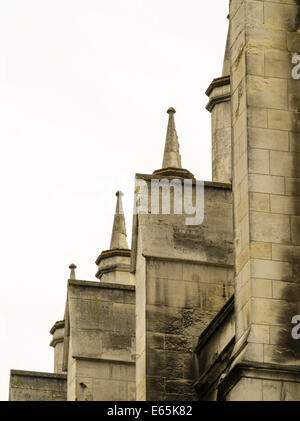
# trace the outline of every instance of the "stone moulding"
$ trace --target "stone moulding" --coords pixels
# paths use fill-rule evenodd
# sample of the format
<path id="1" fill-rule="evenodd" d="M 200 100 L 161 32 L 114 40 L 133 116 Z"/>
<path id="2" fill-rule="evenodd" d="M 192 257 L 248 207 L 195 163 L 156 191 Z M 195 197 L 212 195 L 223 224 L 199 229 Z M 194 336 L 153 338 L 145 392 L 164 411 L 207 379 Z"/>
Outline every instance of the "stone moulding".
<path id="1" fill-rule="evenodd" d="M 208 88 L 206 92 L 206 95 L 210 97 L 210 99 L 206 107 L 207 110 L 211 112 L 216 104 L 226 102 L 231 100 L 230 83 L 230 76 L 222 76 L 222 77 L 214 79 Z M 214 89 L 224 87 L 228 85 L 228 92 L 222 93 L 218 95 L 214 96 L 210 96 L 213 94 Z"/>
<path id="2" fill-rule="evenodd" d="M 44 378 L 48 378 L 62 380 L 66 380 L 67 376 L 66 374 L 60 373 L 56 373 L 36 372 L 28 371 L 18 370 L 10 370 L 11 376 L 13 375 L 31 377 Z"/>
<path id="3" fill-rule="evenodd" d="M 70 286 L 85 287 L 113 289 L 121 289 L 135 291 L 135 286 L 133 285 L 117 284 L 111 283 L 87 281 L 79 280 L 70 280 L 69 278 L 68 285 Z"/>
<path id="4" fill-rule="evenodd" d="M 57 330 L 64 329 L 65 325 L 65 321 L 63 320 L 59 320 L 61 321 L 58 321 L 54 324 L 49 333 L 54 336 L 53 337 L 50 343 L 51 348 L 52 347 L 54 347 L 59 343 L 64 342 L 64 336 L 58 337 L 60 336 L 54 334 Z"/>
<path id="5" fill-rule="evenodd" d="M 53 326 L 50 331 L 50 335 L 51 334 L 53 335 L 56 330 L 59 329 L 64 328 L 65 326 L 65 321 L 63 320 L 59 321 L 57 321 Z"/>
<path id="6" fill-rule="evenodd" d="M 300 383 L 300 366 L 292 366 L 276 364 L 266 363 L 258 363 L 250 361 L 245 361 L 241 363 L 238 363 L 230 370 L 226 376 L 220 383 L 218 387 L 222 400 L 238 382 L 242 377 L 253 378 L 267 380 L 287 381 Z"/>
<path id="7" fill-rule="evenodd" d="M 117 270 L 123 272 L 128 272 L 130 269 L 130 265 L 120 264 L 117 264 L 113 265 L 108 266 L 110 267 L 99 269 L 97 272 L 95 276 L 98 278 L 102 276 L 103 274 L 113 272 Z"/>
<path id="8" fill-rule="evenodd" d="M 51 341 L 49 345 L 52 347 L 53 347 L 57 346 L 55 345 L 62 342 L 64 342 L 64 337 L 61 337 L 63 338 L 54 339 Z"/>
<path id="9" fill-rule="evenodd" d="M 228 269 L 233 269 L 234 265 L 223 263 L 217 263 L 205 261 L 188 259 L 182 258 L 165 257 L 161 256 L 156 256 L 152 255 L 142 254 L 143 257 L 148 260 L 165 261 L 184 263 L 208 266 L 215 267 L 220 267 Z"/>
<path id="10" fill-rule="evenodd" d="M 155 178 L 155 176 L 163 177 L 178 177 L 183 178 L 194 179 L 194 175 L 189 171 L 185 169 L 179 168 L 167 167 L 169 168 L 165 168 L 157 170 L 156 169 L 153 173 L 153 177 L 151 178 Z"/>
<path id="11" fill-rule="evenodd" d="M 216 104 L 217 104 L 229 101 L 231 100 L 231 95 L 229 94 L 225 94 L 213 98 L 209 101 L 206 107 L 207 110 L 211 112 Z"/>
<path id="12" fill-rule="evenodd" d="M 228 75 L 229 76 L 224 76 L 217 78 L 213 79 L 213 80 L 207 89 L 205 93 L 208 97 L 216 87 L 220 87 L 225 86 L 230 84 L 230 76 Z"/>
<path id="13" fill-rule="evenodd" d="M 112 249 L 114 250 L 110 250 L 104 251 L 100 254 L 95 263 L 98 265 L 100 264 L 101 260 L 112 257 L 117 256 L 121 256 L 130 257 L 131 255 L 131 250 L 129 249 Z"/>
<path id="14" fill-rule="evenodd" d="M 118 364 L 123 363 L 121 364 L 131 365 L 135 365 L 135 360 L 130 360 L 132 361 L 121 359 L 114 359 L 108 358 L 87 356 L 77 355 L 73 355 L 73 358 L 84 361 L 98 361 L 114 363 Z"/>

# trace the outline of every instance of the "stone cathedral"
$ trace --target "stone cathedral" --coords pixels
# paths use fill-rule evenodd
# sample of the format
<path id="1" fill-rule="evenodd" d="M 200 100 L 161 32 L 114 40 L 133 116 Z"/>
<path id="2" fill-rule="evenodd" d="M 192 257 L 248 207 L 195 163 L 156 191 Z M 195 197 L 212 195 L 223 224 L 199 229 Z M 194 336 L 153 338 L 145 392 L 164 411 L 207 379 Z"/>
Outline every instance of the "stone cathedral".
<path id="1" fill-rule="evenodd" d="M 300 0 L 230 0 L 229 27 L 222 74 L 213 80 L 205 93 L 209 98 L 207 108 L 212 118 L 212 181 L 204 182 L 204 219 L 200 225 L 186 225 L 184 214 L 151 214 L 151 210 L 134 215 L 131 248 L 127 243 L 121 194 L 117 192 L 117 204 L 109 250 L 102 251 L 96 261 L 96 281 L 76 280 L 76 266 L 72 264 L 67 289 L 64 319 L 56 322 L 51 330 L 54 353 L 54 374 L 12 370 L 10 380 L 10 401 L 20 400 L 171 401 L 237 401 L 241 400 L 270 401 L 300 400 L 300 341 L 292 338 L 293 317 L 300 314 L 300 79 L 295 76 L 295 66 L 300 60 Z M 183 188 L 185 180 L 190 180 L 194 190 L 196 183 L 194 176 L 182 166 L 175 124 L 175 110 L 171 107 L 168 111 L 168 126 L 162 167 L 149 174 L 136 174 L 151 191 L 152 180 L 179 179 Z M 171 190 L 170 201 L 175 200 L 175 190 Z"/>

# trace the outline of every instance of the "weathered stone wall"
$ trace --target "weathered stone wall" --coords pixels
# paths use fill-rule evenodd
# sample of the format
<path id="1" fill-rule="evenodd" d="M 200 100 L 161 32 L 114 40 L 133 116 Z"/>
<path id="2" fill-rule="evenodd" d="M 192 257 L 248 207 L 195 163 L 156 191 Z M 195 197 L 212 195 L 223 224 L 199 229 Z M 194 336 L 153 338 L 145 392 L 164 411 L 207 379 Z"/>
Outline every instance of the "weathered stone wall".
<path id="1" fill-rule="evenodd" d="M 131 286 L 93 282 L 75 281 L 69 281 L 68 292 L 68 305 L 70 329 L 70 340 L 68 362 L 68 400 L 135 400 L 135 287 Z"/>
<path id="2" fill-rule="evenodd" d="M 146 392 L 147 400 L 196 400 L 198 395 L 194 392 L 193 383 L 197 377 L 194 361 L 194 350 L 200 334 L 209 323 L 230 295 L 230 282 L 232 278 L 232 269 L 199 264 L 198 262 L 164 260 L 149 257 L 147 260 L 146 287 Z"/>
<path id="3" fill-rule="evenodd" d="M 234 301 L 233 295 L 222 308 L 220 311 L 201 334 L 195 352 L 197 357 L 196 372 L 197 380 L 195 384 L 200 400 L 218 400 L 218 385 L 228 366 L 232 351 L 234 346 L 235 332 Z"/>
<path id="4" fill-rule="evenodd" d="M 300 82 L 291 78 L 292 56 L 300 51 L 300 10 L 299 1 L 289 0 L 267 1 L 231 0 L 230 5 L 232 117 L 233 176 L 236 271 L 235 305 L 236 317 L 236 345 L 234 353 L 235 361 L 250 361 L 262 364 L 277 364 L 280 378 L 279 365 L 299 365 L 300 343 L 291 338 L 291 322 L 293 315 L 300 314 L 299 229 L 299 185 L 300 180 L 299 165 L 299 135 L 300 131 L 299 118 Z M 261 400 L 256 381 L 243 380 L 250 397 L 253 392 Z M 236 386 L 226 399 L 244 398 L 245 392 L 239 396 L 242 386 Z M 269 391 L 264 394 L 267 400 Z"/>
<path id="5" fill-rule="evenodd" d="M 186 226 L 184 215 L 136 215 L 133 229 L 133 258 L 135 262 L 137 309 L 137 400 L 189 400 L 198 398 L 192 386 L 195 376 L 194 357 L 193 350 L 197 343 L 200 334 L 232 294 L 233 270 L 233 246 L 231 190 L 229 185 L 207 183 L 205 190 L 205 216 L 202 226 Z"/>
<path id="6" fill-rule="evenodd" d="M 227 401 L 300 401 L 300 382 L 291 381 L 285 380 L 282 372 L 281 374 L 283 381 L 278 381 L 270 379 L 251 378 L 249 374 L 247 377 L 242 377 L 240 381 L 227 393 Z"/>
<path id="7" fill-rule="evenodd" d="M 67 397 L 67 383 L 65 374 L 58 374 L 46 373 L 32 372 L 17 370 L 11 370 L 10 376 L 10 380 L 9 401 L 65 401 Z"/>
<path id="8" fill-rule="evenodd" d="M 245 361 L 236 365 L 219 385 L 219 399 L 230 401 L 300 401 L 300 389 L 299 366 L 293 366 L 265 363 L 258 363 Z"/>
<path id="9" fill-rule="evenodd" d="M 234 264 L 233 248 L 232 192 L 230 184 L 207 182 L 204 183 L 204 221 L 199 225 L 186 225 L 186 214 L 173 215 L 172 213 L 167 215 L 159 214 L 151 214 L 150 202 L 149 198 L 149 213 L 144 215 L 140 214 L 134 219 L 135 223 L 133 227 L 133 239 L 132 258 L 134 262 L 137 257 L 137 247 L 140 247 L 139 253 L 148 256 L 166 257 L 200 261 L 204 262 L 221 263 L 232 265 Z M 151 177 L 143 175 L 148 184 L 149 197 L 151 192 Z M 172 205 L 174 199 L 174 194 L 171 190 L 170 200 Z M 138 228 L 138 233 L 135 232 L 136 228 Z"/>
<path id="10" fill-rule="evenodd" d="M 143 238 L 140 236 L 137 246 L 135 264 L 136 290 L 136 401 L 146 401 L 146 310 L 146 261 L 142 254 L 143 246 Z M 136 215 L 134 219 L 137 224 L 138 219 Z M 137 225 L 136 227 L 137 231 L 139 229 Z"/>

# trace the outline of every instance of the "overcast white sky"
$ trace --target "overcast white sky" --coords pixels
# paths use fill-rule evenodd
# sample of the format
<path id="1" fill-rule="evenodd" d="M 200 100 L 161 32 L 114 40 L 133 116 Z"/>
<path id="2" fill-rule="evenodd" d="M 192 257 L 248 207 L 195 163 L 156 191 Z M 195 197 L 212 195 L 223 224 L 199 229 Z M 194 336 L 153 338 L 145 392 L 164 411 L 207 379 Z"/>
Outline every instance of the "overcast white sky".
<path id="1" fill-rule="evenodd" d="M 167 123 L 166 109 L 172 105 L 177 111 L 175 116 L 181 151 L 183 166 L 193 172 L 198 179 L 211 180 L 210 114 L 204 109 L 207 102 L 205 91 L 212 79 L 221 75 L 227 28 L 228 0 L 84 0 L 2 0 L 0 7 L 0 172 L 1 194 L 0 243 L 1 281 L 0 304 L 0 400 L 8 400 L 9 372 L 10 368 L 53 372 L 53 349 L 48 346 L 51 339 L 49 331 L 55 321 L 63 318 L 70 262 L 77 263 L 77 279 L 95 280 L 96 266 L 94 262 L 100 252 L 109 247 L 115 202 L 115 192 L 119 189 L 125 193 L 124 206 L 130 245 L 134 179 L 135 172 L 150 173 L 161 166 Z"/>

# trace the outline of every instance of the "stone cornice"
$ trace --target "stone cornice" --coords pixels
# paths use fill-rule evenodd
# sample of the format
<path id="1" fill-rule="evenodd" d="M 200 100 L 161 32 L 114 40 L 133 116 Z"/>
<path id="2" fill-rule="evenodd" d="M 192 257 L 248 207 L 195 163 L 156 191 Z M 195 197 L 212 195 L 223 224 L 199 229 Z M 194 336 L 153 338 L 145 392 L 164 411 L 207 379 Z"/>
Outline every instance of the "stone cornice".
<path id="1" fill-rule="evenodd" d="M 124 290 L 135 291 L 135 286 L 133 285 L 120 284 L 110 283 L 89 281 L 77 280 L 73 280 L 69 279 L 68 282 L 68 286 L 83 287 L 99 288 L 106 289 L 115 289 Z"/>
<path id="2" fill-rule="evenodd" d="M 122 363 L 123 364 L 134 365 L 137 363 L 134 361 L 132 361 L 120 359 L 114 359 L 99 357 L 92 357 L 88 356 L 88 357 L 80 355 L 73 355 L 74 360 L 75 359 L 89 361 L 104 361 L 118 364 Z"/>
<path id="3" fill-rule="evenodd" d="M 173 177 L 187 179 L 185 178 L 192 179 L 194 178 L 194 175 L 189 171 L 185 169 L 180 168 L 176 168 L 168 167 L 170 168 L 165 168 L 159 169 L 153 172 L 152 177 L 153 178 L 155 178 L 155 176 L 160 176 L 157 178 L 166 177 Z"/>
<path id="4" fill-rule="evenodd" d="M 207 188 L 217 188 L 221 189 L 232 190 L 232 184 L 230 183 L 225 183 L 209 181 L 205 181 L 204 183 L 204 187 Z"/>
<path id="5" fill-rule="evenodd" d="M 231 100 L 230 85 L 230 76 L 224 76 L 214 79 L 206 91 L 206 95 L 210 97 L 210 99 L 206 107 L 207 110 L 211 112 L 216 104 L 227 102 Z M 215 88 L 225 87 L 226 86 L 230 87 L 225 92 L 221 90 L 221 91 L 218 96 L 217 94 L 214 96 L 212 95 Z"/>
<path id="6" fill-rule="evenodd" d="M 169 261 L 181 263 L 185 263 L 192 264 L 208 266 L 215 267 L 219 267 L 229 269 L 233 269 L 235 265 L 229 264 L 216 262 L 212 262 L 196 260 L 181 258 L 177 258 L 165 256 L 156 256 L 152 255 L 142 254 L 142 256 L 148 260 L 165 261 Z"/>
<path id="7" fill-rule="evenodd" d="M 229 93 L 221 95 L 211 98 L 207 105 L 206 104 L 206 109 L 211 112 L 215 106 L 217 104 L 230 101 L 231 99 L 231 94 Z"/>
<path id="8" fill-rule="evenodd" d="M 57 329 L 61 329 L 65 327 L 65 321 L 63 320 L 59 321 L 57 321 L 53 326 L 50 331 L 50 334 L 52 334 L 52 336 Z"/>
<path id="9" fill-rule="evenodd" d="M 116 271 L 125 272 L 130 272 L 130 264 L 126 265 L 127 264 L 113 264 L 115 265 L 110 265 L 106 267 L 99 268 L 95 276 L 100 279 L 100 278 L 103 274 L 112 272 Z"/>
<path id="10" fill-rule="evenodd" d="M 238 363 L 232 368 L 220 383 L 218 388 L 223 397 L 233 388 L 242 377 L 261 379 L 268 380 L 278 380 L 295 382 L 300 383 L 300 366 L 291 366 L 278 364 L 264 363 L 260 363 L 248 361 L 243 361 L 245 362 Z"/>
<path id="11" fill-rule="evenodd" d="M 30 371 L 16 370 L 11 370 L 10 372 L 11 376 L 17 375 L 18 376 L 36 377 L 41 378 L 48 378 L 60 380 L 65 380 L 67 379 L 67 375 L 62 373 L 56 373 L 36 372 Z"/>
<path id="12" fill-rule="evenodd" d="M 53 339 L 52 340 L 49 345 L 52 347 L 54 347 L 59 343 L 60 343 L 64 342 L 64 338 L 62 337 L 63 338 Z"/>
<path id="13" fill-rule="evenodd" d="M 204 181 L 204 187 L 207 188 L 216 188 L 223 189 L 232 190 L 232 184 L 230 183 L 225 183 L 210 181 Z M 161 178 L 161 177 L 148 174 L 137 173 L 135 176 L 136 179 L 142 179 L 146 181 L 150 181 L 153 179 L 157 179 Z M 197 180 L 194 177 L 192 180 L 192 184 L 195 185 Z M 178 176 L 177 178 L 183 181 L 184 181 L 184 177 L 180 177 Z M 166 176 L 166 178 L 174 179 L 173 178 L 175 177 L 171 176 Z"/>
<path id="14" fill-rule="evenodd" d="M 110 258 L 116 256 L 120 256 L 131 257 L 131 250 L 129 249 L 114 249 L 112 250 L 107 250 L 102 252 L 98 257 L 95 263 L 98 265 L 99 265 L 102 260 L 108 258 Z"/>
<path id="15" fill-rule="evenodd" d="M 217 78 L 213 79 L 213 80 L 207 89 L 205 93 L 208 97 L 216 87 L 220 87 L 228 85 L 230 85 L 230 76 L 228 75 L 229 76 L 224 76 Z"/>

